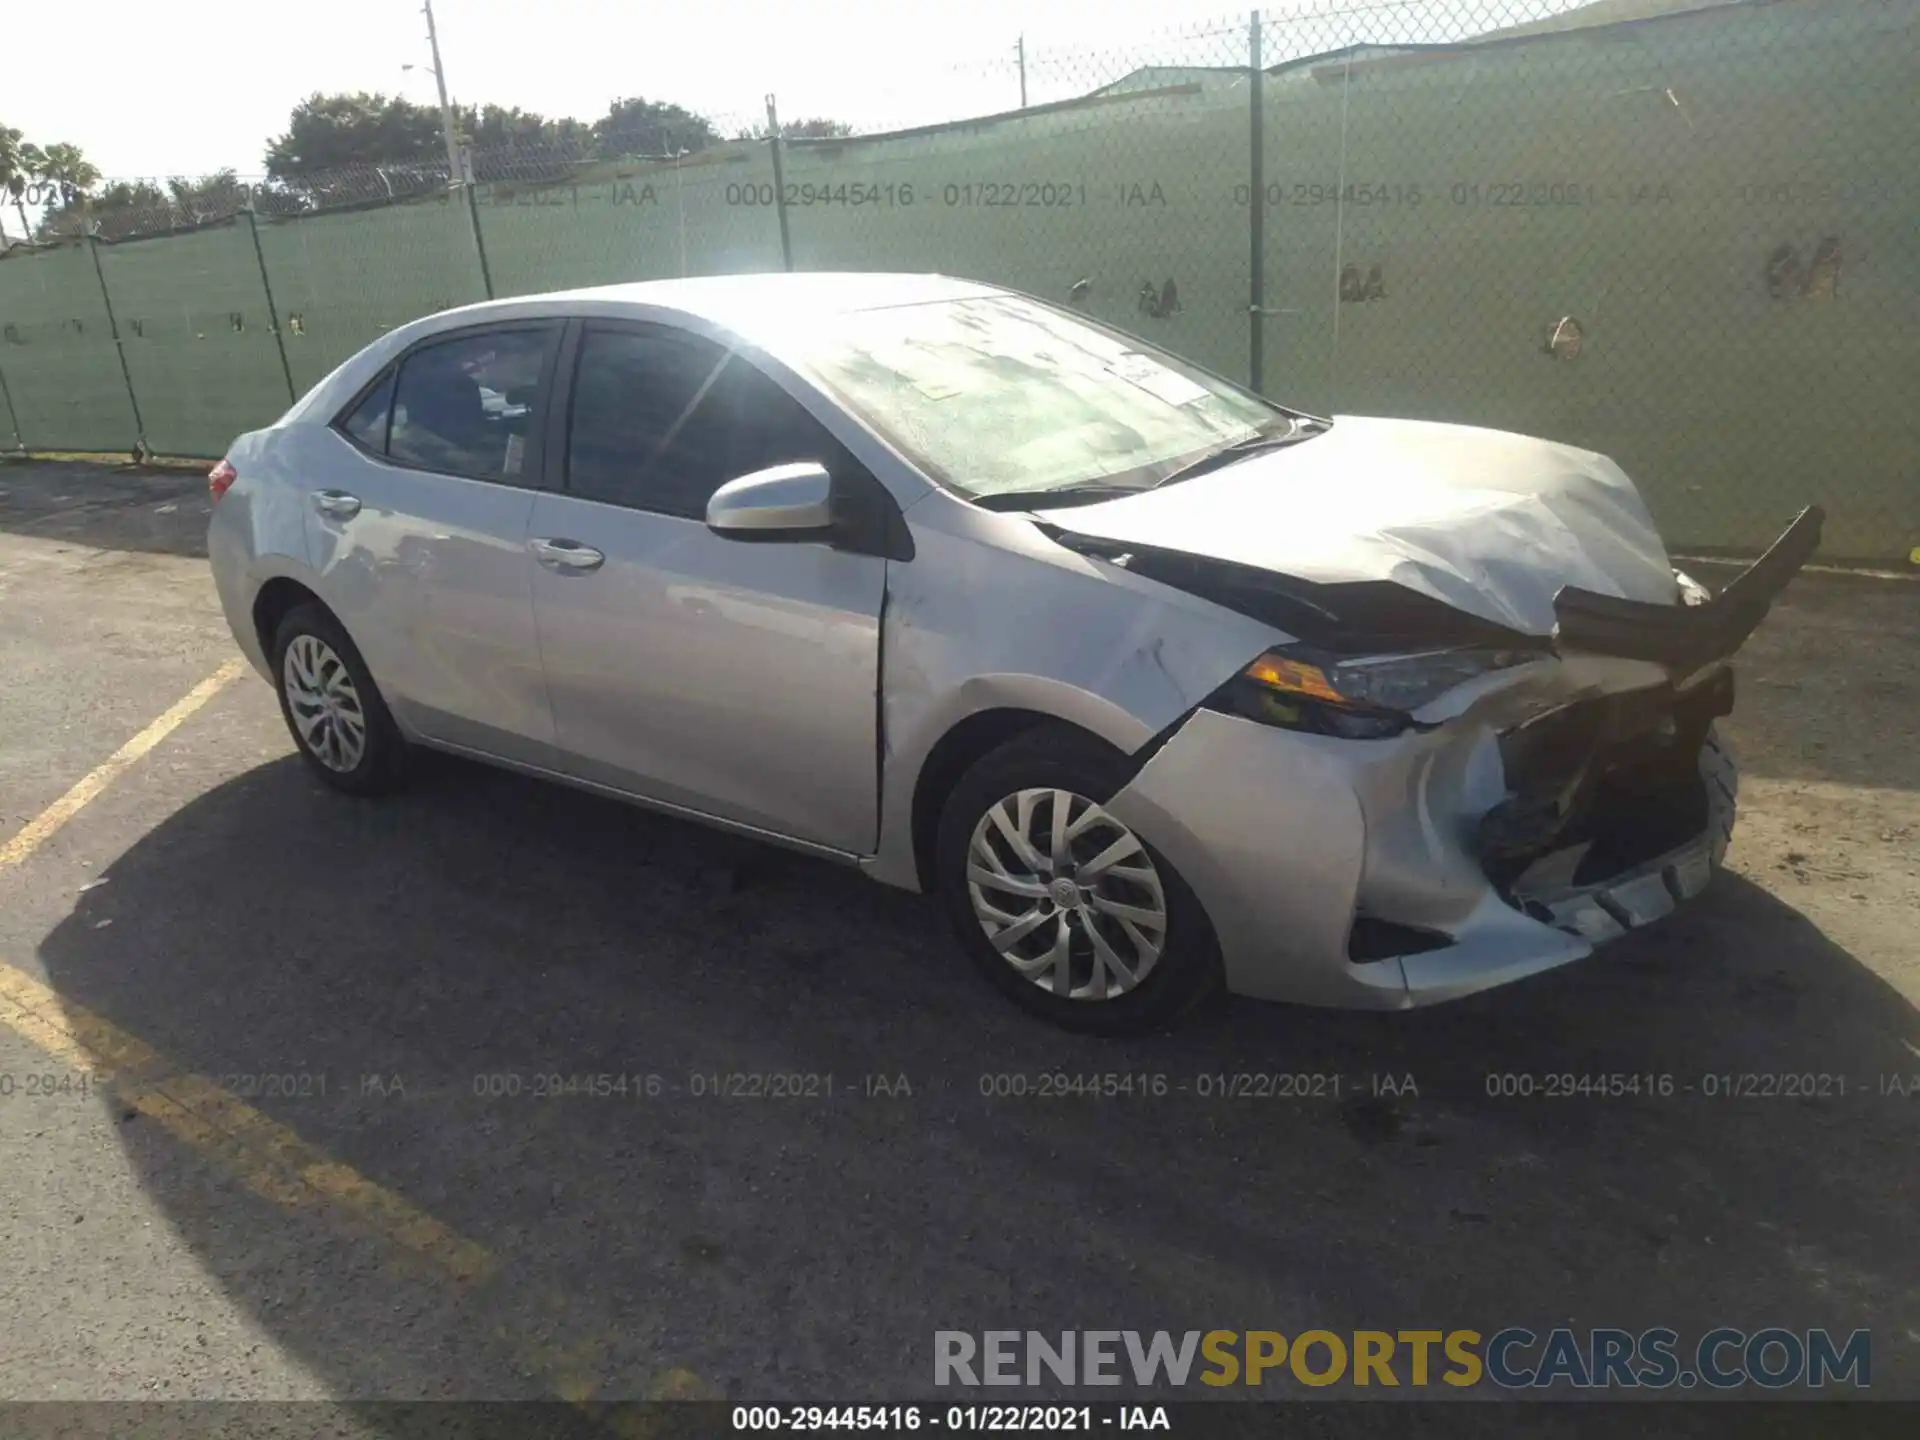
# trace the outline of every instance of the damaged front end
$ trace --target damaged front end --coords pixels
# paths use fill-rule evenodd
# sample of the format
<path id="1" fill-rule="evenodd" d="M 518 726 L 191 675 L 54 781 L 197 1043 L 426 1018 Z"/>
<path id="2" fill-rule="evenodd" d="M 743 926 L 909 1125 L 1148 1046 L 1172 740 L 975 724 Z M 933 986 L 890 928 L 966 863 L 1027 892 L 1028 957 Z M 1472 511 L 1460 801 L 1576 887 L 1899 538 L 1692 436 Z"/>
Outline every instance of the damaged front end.
<path id="1" fill-rule="evenodd" d="M 1658 605 L 1615 597 L 1573 587 L 1562 587 L 1553 599 L 1556 621 L 1553 637 L 1557 649 L 1623 656 L 1660 662 L 1681 675 L 1733 654 L 1757 628 L 1775 599 L 1818 548 L 1825 513 L 1819 506 L 1804 509 L 1766 552 L 1719 594 L 1694 605 Z"/>
<path id="2" fill-rule="evenodd" d="M 1737 771 L 1712 722 L 1732 709 L 1732 670 L 1720 665 L 1683 690 L 1667 684 L 1574 702 L 1497 735 L 1507 796 L 1478 819 L 1473 844 L 1487 878 L 1502 898 L 1536 920 L 1598 942 L 1661 917 L 1703 889 L 1723 856 L 1733 824 Z"/>
<path id="3" fill-rule="evenodd" d="M 1730 838 L 1737 778 L 1732 759 L 1712 730 L 1714 720 L 1731 712 L 1735 694 L 1733 671 L 1725 662 L 1755 630 L 1779 593 L 1818 548 L 1823 512 L 1805 509 L 1766 553 L 1717 596 L 1696 592 L 1695 603 L 1661 607 L 1566 587 L 1555 598 L 1557 652 L 1607 655 L 1660 664 L 1673 678 L 1642 688 L 1575 701 L 1498 734 L 1508 795 L 1479 819 L 1474 837 L 1484 868 L 1502 894 L 1537 918 L 1597 941 L 1658 917 L 1703 888 Z"/>
<path id="4" fill-rule="evenodd" d="M 1766 553 L 1719 594 L 1681 606 L 1656 606 L 1566 587 L 1555 598 L 1557 652 L 1607 655 L 1660 664 L 1674 679 L 1637 689 L 1573 702 L 1498 734 L 1507 795 L 1476 823 L 1474 844 L 1486 873 L 1502 896 L 1538 920 L 1597 943 L 1658 918 L 1703 889 L 1725 854 L 1735 811 L 1737 770 L 1712 721 L 1732 711 L 1736 686 L 1727 660 L 1755 630 L 1781 591 L 1817 549 L 1824 513 L 1814 506 L 1802 512 Z"/>
<path id="5" fill-rule="evenodd" d="M 1460 612 L 1388 584 L 1312 585 L 1199 558 L 1089 541 L 1115 563 L 1269 621 L 1300 639 L 1259 659 L 1172 732 L 1109 809 L 1151 826 L 1214 917 L 1233 990 L 1278 999 L 1394 1008 L 1455 998 L 1585 956 L 1593 946 L 1660 917 L 1703 889 L 1725 854 L 1733 819 L 1737 774 L 1714 724 L 1734 703 L 1730 658 L 1818 544 L 1821 512 L 1806 510 L 1763 557 L 1719 594 L 1658 605 L 1563 588 L 1555 597 L 1552 634 L 1527 635 Z M 1416 704 L 1384 705 L 1356 679 L 1390 650 L 1396 659 L 1465 655 L 1462 677 Z"/>

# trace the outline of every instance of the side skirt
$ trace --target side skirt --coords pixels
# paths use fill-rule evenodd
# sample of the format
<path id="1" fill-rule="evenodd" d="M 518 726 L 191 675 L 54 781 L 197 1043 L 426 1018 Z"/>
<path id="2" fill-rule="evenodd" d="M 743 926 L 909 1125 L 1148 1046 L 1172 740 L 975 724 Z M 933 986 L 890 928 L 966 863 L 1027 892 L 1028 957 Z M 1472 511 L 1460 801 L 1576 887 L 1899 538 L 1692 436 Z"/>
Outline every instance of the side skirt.
<path id="1" fill-rule="evenodd" d="M 717 830 L 858 869 L 869 858 L 711 814 L 531 764 L 502 758 L 479 750 L 439 740 L 415 740 L 420 746 L 538 779 L 546 780 L 680 819 L 693 821 Z"/>

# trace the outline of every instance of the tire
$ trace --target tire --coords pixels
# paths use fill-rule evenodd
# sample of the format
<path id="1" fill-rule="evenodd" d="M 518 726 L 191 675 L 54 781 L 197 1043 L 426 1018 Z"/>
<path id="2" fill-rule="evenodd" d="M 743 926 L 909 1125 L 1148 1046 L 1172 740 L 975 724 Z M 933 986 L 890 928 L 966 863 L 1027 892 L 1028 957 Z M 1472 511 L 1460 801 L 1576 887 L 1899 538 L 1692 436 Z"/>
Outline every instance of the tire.
<path id="1" fill-rule="evenodd" d="M 1738 770 L 1737 758 L 1728 742 L 1716 726 L 1710 726 L 1699 759 L 1701 775 L 1708 789 L 1709 810 L 1713 832 L 1711 842 L 1713 863 L 1717 867 L 1722 863 L 1731 840 L 1737 812 Z"/>
<path id="2" fill-rule="evenodd" d="M 403 782 L 408 748 L 357 648 L 331 613 L 315 601 L 295 606 L 280 621 L 269 649 L 274 683 L 283 717 L 298 750 L 312 771 L 333 788 L 361 797 L 389 792 Z M 315 691 L 331 698 L 332 709 L 321 715 L 315 729 Z M 308 677 L 314 688 L 301 692 L 302 675 Z M 298 649 L 290 668 L 289 656 Z"/>
<path id="3" fill-rule="evenodd" d="M 1167 860 L 1102 809 L 1131 777 L 1123 757 L 1090 736 L 1063 726 L 1049 725 L 1022 733 L 980 759 L 961 777 L 943 806 L 936 840 L 936 884 L 963 949 L 986 980 L 1022 1008 L 1068 1030 L 1105 1035 L 1133 1034 L 1170 1025 L 1219 988 L 1221 976 L 1218 948 L 1201 904 Z M 1066 860 L 1052 855 L 1053 809 L 1066 799 Z M 1028 818 L 1026 850 L 1010 840 L 1007 827 L 1019 832 L 1023 805 Z M 1060 963 L 1061 930 L 1067 931 L 1065 966 Z M 1149 960 L 1141 941 L 1160 944 Z M 989 937 L 988 925 L 997 926 L 999 944 Z"/>

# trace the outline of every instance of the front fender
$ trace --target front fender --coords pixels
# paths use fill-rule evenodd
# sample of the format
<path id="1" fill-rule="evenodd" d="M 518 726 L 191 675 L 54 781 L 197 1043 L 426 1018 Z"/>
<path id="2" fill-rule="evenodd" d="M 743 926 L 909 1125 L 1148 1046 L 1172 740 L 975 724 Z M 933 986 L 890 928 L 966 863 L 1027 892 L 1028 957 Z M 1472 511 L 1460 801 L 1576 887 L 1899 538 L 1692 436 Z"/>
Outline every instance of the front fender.
<path id="1" fill-rule="evenodd" d="M 1026 520 L 977 512 L 952 517 L 952 525 L 926 524 L 923 505 L 912 513 L 917 558 L 890 565 L 882 637 L 880 834 L 876 851 L 865 867 L 874 878 L 910 889 L 920 889 L 914 830 L 914 801 L 925 764 L 943 738 L 970 716 L 1001 708 L 1034 712 L 1077 726 L 1131 756 L 1142 749 L 1264 649 L 1287 638 L 1270 626 L 1059 546 Z"/>

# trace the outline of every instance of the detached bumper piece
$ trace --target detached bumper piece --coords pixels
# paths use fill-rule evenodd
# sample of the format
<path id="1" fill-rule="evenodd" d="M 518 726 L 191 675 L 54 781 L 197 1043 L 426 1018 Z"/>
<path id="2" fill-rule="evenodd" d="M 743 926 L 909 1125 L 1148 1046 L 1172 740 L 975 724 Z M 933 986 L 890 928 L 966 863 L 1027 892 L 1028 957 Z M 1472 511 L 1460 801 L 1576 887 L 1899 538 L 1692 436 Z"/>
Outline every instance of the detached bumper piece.
<path id="1" fill-rule="evenodd" d="M 1697 606 L 1647 603 L 1607 596 L 1575 587 L 1563 587 L 1555 597 L 1556 625 L 1552 636 L 1558 648 L 1658 662 L 1684 674 L 1731 655 L 1755 630 L 1780 592 L 1818 548 L 1825 513 L 1818 505 L 1806 508 L 1761 557 L 1712 600 Z"/>

